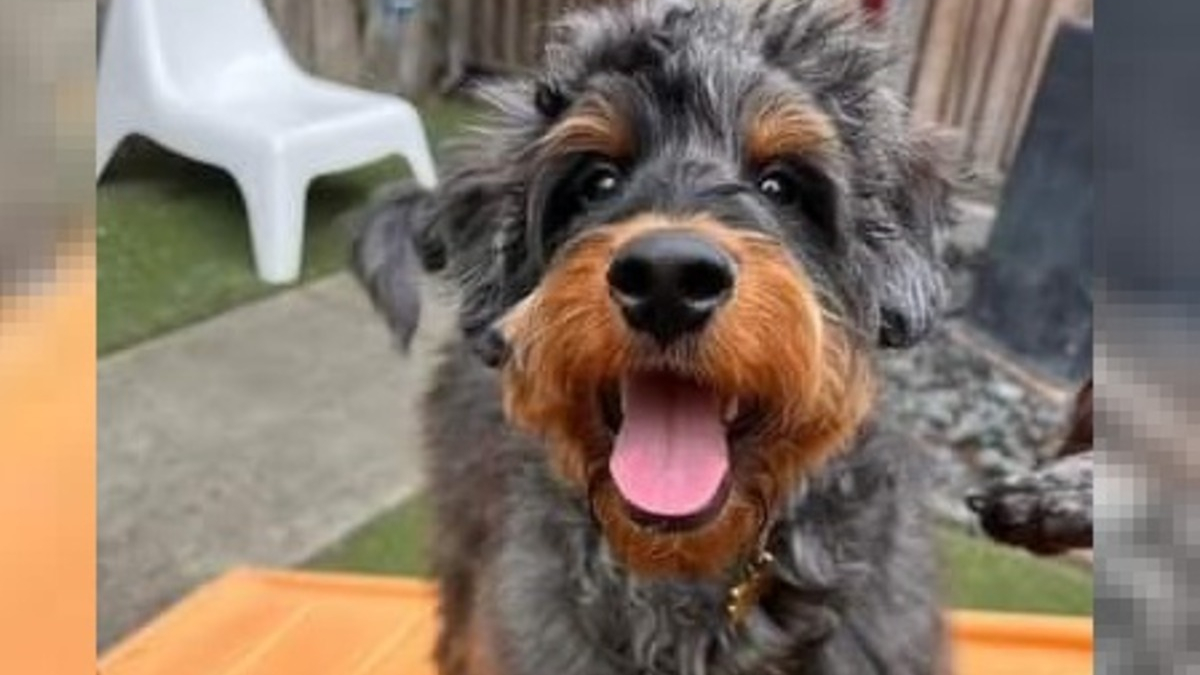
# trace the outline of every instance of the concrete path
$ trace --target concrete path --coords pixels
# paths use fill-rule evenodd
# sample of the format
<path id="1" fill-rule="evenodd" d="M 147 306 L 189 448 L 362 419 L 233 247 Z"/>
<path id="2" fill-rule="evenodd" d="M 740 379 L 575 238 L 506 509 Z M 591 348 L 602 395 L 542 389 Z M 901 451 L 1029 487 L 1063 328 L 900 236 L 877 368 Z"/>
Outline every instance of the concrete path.
<path id="1" fill-rule="evenodd" d="M 426 286 L 423 322 L 408 359 L 401 357 L 362 293 L 348 276 L 339 275 L 237 310 L 103 360 L 99 366 L 98 591 L 98 639 L 102 649 L 197 585 L 236 565 L 287 565 L 299 562 L 417 489 L 421 481 L 419 435 L 414 403 L 428 382 L 436 347 L 450 330 L 452 302 L 443 291 Z"/>

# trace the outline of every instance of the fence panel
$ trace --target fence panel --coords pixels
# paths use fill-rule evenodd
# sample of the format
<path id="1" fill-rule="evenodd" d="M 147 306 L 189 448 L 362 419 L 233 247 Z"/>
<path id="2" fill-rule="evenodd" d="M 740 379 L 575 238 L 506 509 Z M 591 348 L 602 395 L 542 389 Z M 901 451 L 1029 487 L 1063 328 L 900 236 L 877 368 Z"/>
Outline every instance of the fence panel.
<path id="1" fill-rule="evenodd" d="M 1055 31 L 1064 19 L 1090 20 L 1093 12 L 1093 0 L 930 0 L 917 41 L 917 55 L 909 85 L 915 121 L 949 129 L 955 138 L 958 157 L 964 167 L 984 186 L 997 184 L 1012 163 Z"/>
<path id="2" fill-rule="evenodd" d="M 451 35 L 457 43 L 450 48 L 460 56 L 459 68 L 472 68 L 497 73 L 523 71 L 535 67 L 540 58 L 548 27 L 558 17 L 570 9 L 602 3 L 606 0 L 485 0 L 463 1 L 451 2 L 448 20 Z"/>
<path id="3" fill-rule="evenodd" d="M 894 81 L 910 95 L 915 122 L 947 129 L 954 140 L 955 156 L 967 173 L 985 187 L 998 184 L 1012 162 L 1056 27 L 1065 19 L 1091 20 L 1094 0 L 891 0 L 891 33 L 906 55 L 897 64 Z M 548 26 L 567 9 L 620 0 L 422 0 L 437 5 L 437 33 L 444 37 L 446 80 L 453 81 L 469 70 L 501 73 L 528 70 L 537 64 Z M 362 17 L 367 4 L 379 0 L 266 0 L 299 62 L 327 76 L 350 81 L 362 78 L 365 46 Z M 412 53 L 413 58 L 434 58 L 430 53 Z M 426 45 L 442 45 L 442 41 L 430 41 Z"/>

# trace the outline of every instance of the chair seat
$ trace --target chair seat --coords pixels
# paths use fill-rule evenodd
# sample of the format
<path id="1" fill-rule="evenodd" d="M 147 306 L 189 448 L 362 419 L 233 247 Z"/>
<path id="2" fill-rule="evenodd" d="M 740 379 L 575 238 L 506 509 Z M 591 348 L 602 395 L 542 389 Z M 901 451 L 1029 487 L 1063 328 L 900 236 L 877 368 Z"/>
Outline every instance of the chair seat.
<path id="1" fill-rule="evenodd" d="M 329 84 L 303 81 L 249 88 L 240 80 L 220 94 L 193 100 L 181 100 L 178 104 L 184 113 L 196 120 L 269 137 L 293 137 L 337 127 L 375 122 L 391 118 L 409 107 L 398 99 L 364 91 L 350 90 Z"/>
<path id="2" fill-rule="evenodd" d="M 232 91 L 198 100 L 178 100 L 167 106 L 159 117 L 158 129 L 147 129 L 148 133 L 164 144 L 199 160 L 220 165 L 227 164 L 231 156 L 267 152 L 287 157 L 297 172 L 321 173 L 345 169 L 386 155 L 391 148 L 380 145 L 379 139 L 394 137 L 406 125 L 419 124 L 419 114 L 403 100 L 363 91 L 345 90 L 319 82 L 303 82 L 286 86 L 254 91 Z"/>
<path id="3" fill-rule="evenodd" d="M 436 592 L 431 584 L 414 580 L 322 574 L 238 570 L 203 588 L 104 656 L 100 664 L 100 675 L 266 675 L 437 675 L 432 656 L 438 625 Z M 1093 634 L 1090 619 L 968 612 L 953 613 L 950 622 L 956 675 L 1090 675 L 1093 671 Z"/>

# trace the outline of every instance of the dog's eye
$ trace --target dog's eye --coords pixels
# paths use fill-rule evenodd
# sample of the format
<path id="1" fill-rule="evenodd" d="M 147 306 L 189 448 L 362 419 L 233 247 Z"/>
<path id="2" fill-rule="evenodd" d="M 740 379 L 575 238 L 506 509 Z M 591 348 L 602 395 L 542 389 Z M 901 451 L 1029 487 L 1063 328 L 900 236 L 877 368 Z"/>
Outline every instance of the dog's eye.
<path id="1" fill-rule="evenodd" d="M 831 231 L 836 229 L 837 207 L 837 193 L 829 178 L 816 167 L 800 162 L 779 162 L 767 166 L 758 176 L 755 183 L 757 191 L 781 209 L 800 214 L 812 225 Z"/>
<path id="2" fill-rule="evenodd" d="M 781 205 L 789 205 L 795 203 L 800 191 L 797 178 L 793 172 L 784 167 L 774 166 L 766 169 L 759 177 L 757 183 L 757 188 L 759 192 L 772 201 Z"/>
<path id="3" fill-rule="evenodd" d="M 623 177 L 618 167 L 610 162 L 599 161 L 590 165 L 580 176 L 577 183 L 576 193 L 580 201 L 585 207 L 602 202 L 612 197 L 620 189 Z"/>

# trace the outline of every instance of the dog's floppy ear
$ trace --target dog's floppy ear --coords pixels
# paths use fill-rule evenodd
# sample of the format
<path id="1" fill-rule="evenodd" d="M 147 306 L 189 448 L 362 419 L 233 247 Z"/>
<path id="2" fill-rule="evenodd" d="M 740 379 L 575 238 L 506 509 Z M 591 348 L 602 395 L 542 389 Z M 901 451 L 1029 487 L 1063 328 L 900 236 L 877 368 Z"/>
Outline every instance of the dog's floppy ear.
<path id="1" fill-rule="evenodd" d="M 952 224 L 953 212 L 950 201 L 951 183 L 941 169 L 939 154 L 932 139 L 917 139 L 897 163 L 897 182 L 888 201 L 892 222 L 886 234 L 875 238 L 873 242 L 881 275 L 879 298 L 879 342 L 883 347 L 904 348 L 919 342 L 934 326 L 946 302 L 946 289 L 937 243 L 941 233 Z"/>
<path id="2" fill-rule="evenodd" d="M 432 216 L 432 194 L 410 182 L 384 188 L 361 210 L 351 216 L 352 244 L 352 269 L 369 294 L 376 308 L 385 318 L 403 348 L 407 348 L 417 327 L 420 315 L 419 266 L 433 271 L 445 265 L 445 249 L 429 226 Z"/>

